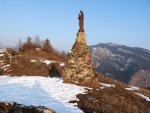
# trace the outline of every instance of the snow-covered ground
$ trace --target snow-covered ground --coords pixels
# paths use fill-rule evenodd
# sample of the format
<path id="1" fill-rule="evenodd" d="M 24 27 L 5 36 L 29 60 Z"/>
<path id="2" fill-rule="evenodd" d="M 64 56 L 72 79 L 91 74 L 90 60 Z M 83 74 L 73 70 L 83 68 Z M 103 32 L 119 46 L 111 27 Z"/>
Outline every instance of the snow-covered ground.
<path id="1" fill-rule="evenodd" d="M 10 102 L 12 101 L 20 103 L 26 105 L 45 106 L 51 108 L 57 112 L 58 113 L 82 113 L 83 111 L 78 108 L 75 104 L 67 103 L 71 100 L 77 100 L 76 96 L 77 94 L 86 92 L 85 88 L 83 87 L 78 86 L 70 84 L 65 83 L 61 83 L 64 81 L 60 78 L 52 78 L 40 77 L 30 76 L 14 77 L 4 76 L 0 76 L 0 101 L 5 101 Z"/>

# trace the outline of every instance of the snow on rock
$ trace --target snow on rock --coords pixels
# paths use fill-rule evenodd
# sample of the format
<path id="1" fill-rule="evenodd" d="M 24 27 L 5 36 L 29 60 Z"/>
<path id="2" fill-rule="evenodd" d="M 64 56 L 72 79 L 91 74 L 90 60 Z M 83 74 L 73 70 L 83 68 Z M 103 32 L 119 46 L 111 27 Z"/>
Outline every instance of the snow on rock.
<path id="1" fill-rule="evenodd" d="M 49 107 L 56 111 L 58 113 L 84 113 L 76 106 L 75 105 L 77 104 L 67 103 L 71 100 L 77 100 L 76 96 L 77 94 L 86 92 L 86 88 L 84 87 L 78 86 L 71 84 L 63 83 L 63 80 L 60 78 L 52 78 L 40 77 L 30 76 L 14 77 L 4 76 L 0 76 L 0 101 L 6 101 L 10 102 L 12 101 L 17 102 L 21 104 L 27 105 L 44 106 Z"/>
<path id="2" fill-rule="evenodd" d="M 1 60 L 0 63 L 3 63 L 4 61 L 5 60 Z"/>
<path id="3" fill-rule="evenodd" d="M 4 49 L 0 49 L 0 53 L 6 52 L 7 49 L 5 47 Z"/>
<path id="4" fill-rule="evenodd" d="M 106 87 L 116 87 L 114 86 L 116 85 L 112 84 L 100 83 L 100 85 L 104 86 L 99 88 L 102 89 Z"/>
<path id="5" fill-rule="evenodd" d="M 105 73 L 105 75 L 110 76 L 112 74 L 108 73 Z"/>
<path id="6" fill-rule="evenodd" d="M 121 71 L 124 71 L 124 69 L 122 68 L 118 69 Z"/>
<path id="7" fill-rule="evenodd" d="M 4 54 L 0 54 L 0 57 L 4 56 Z"/>
<path id="8" fill-rule="evenodd" d="M 139 93 L 134 93 L 137 95 L 143 98 L 147 101 L 150 101 L 150 98 L 144 95 Z"/>
<path id="9" fill-rule="evenodd" d="M 55 61 L 45 60 L 40 60 L 40 62 L 42 62 L 48 65 L 52 63 L 55 63 Z M 37 62 L 37 60 L 32 59 L 31 62 Z"/>
<path id="10" fill-rule="evenodd" d="M 100 89 L 104 89 L 104 87 L 100 87 Z"/>
<path id="11" fill-rule="evenodd" d="M 110 47 L 111 46 L 119 46 L 119 44 L 112 43 L 108 43 Z"/>
<path id="12" fill-rule="evenodd" d="M 73 52 L 71 51 L 70 49 L 69 53 Z"/>
<path id="13" fill-rule="evenodd" d="M 62 67 L 66 65 L 64 63 L 60 63 L 61 68 Z"/>
<path id="14" fill-rule="evenodd" d="M 8 65 L 4 65 L 3 67 L 0 67 L 3 69 L 11 66 L 9 65 L 11 64 L 6 64 Z"/>
<path id="15" fill-rule="evenodd" d="M 126 53 L 133 54 L 133 52 L 120 48 L 118 48 L 118 52 L 119 51 Z"/>
<path id="16" fill-rule="evenodd" d="M 127 90 L 139 90 L 139 87 L 131 86 L 128 87 L 130 88 L 124 88 Z"/>
<path id="17" fill-rule="evenodd" d="M 36 60 L 32 59 L 31 62 L 36 62 Z"/>
<path id="18" fill-rule="evenodd" d="M 42 50 L 40 48 L 36 48 L 37 51 Z"/>

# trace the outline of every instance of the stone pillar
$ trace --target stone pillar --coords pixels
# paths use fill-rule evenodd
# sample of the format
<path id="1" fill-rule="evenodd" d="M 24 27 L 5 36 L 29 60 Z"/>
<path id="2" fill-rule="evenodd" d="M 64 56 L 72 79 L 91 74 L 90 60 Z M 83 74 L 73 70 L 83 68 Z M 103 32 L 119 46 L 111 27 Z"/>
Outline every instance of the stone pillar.
<path id="1" fill-rule="evenodd" d="M 86 41 L 86 36 L 84 32 L 78 32 L 77 34 L 77 38 L 72 48 L 70 53 L 68 54 L 67 59 L 65 63 L 66 63 L 63 71 L 64 82 L 68 82 L 78 84 L 87 84 L 91 82 L 92 82 L 93 79 L 95 75 L 95 71 L 93 70 L 93 66 L 91 58 Z"/>

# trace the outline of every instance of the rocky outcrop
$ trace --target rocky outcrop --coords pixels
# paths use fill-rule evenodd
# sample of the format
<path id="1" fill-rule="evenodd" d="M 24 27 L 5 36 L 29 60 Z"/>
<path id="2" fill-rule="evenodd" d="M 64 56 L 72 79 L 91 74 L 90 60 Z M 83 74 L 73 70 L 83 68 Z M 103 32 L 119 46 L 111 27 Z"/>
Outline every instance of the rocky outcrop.
<path id="1" fill-rule="evenodd" d="M 3 48 L 5 49 L 0 49 L 0 72 L 1 76 L 3 74 L 9 74 L 11 72 L 10 65 L 12 61 L 12 57 L 18 54 L 18 52 L 10 48 Z"/>
<path id="2" fill-rule="evenodd" d="M 68 54 L 66 62 L 63 73 L 64 79 L 65 82 L 69 82 L 77 84 L 87 84 L 93 82 L 91 81 L 95 81 L 95 71 L 93 70 L 93 66 L 90 54 L 88 50 L 88 49 L 85 37 L 85 33 L 84 32 L 80 32 L 77 34 L 77 38 L 74 44 L 70 53 Z"/>
<path id="3" fill-rule="evenodd" d="M 0 113 L 56 113 L 56 112 L 48 108 L 41 106 L 36 107 L 34 106 L 24 106 L 24 105 L 13 102 L 0 102 Z"/>

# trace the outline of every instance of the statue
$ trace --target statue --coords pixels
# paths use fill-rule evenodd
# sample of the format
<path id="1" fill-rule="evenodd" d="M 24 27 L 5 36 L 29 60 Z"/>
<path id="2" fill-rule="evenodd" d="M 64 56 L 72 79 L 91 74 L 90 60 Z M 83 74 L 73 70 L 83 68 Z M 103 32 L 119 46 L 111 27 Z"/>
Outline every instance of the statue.
<path id="1" fill-rule="evenodd" d="M 78 18 L 79 22 L 79 28 L 78 32 L 84 32 L 84 15 L 82 11 L 80 9 L 80 13 Z"/>

